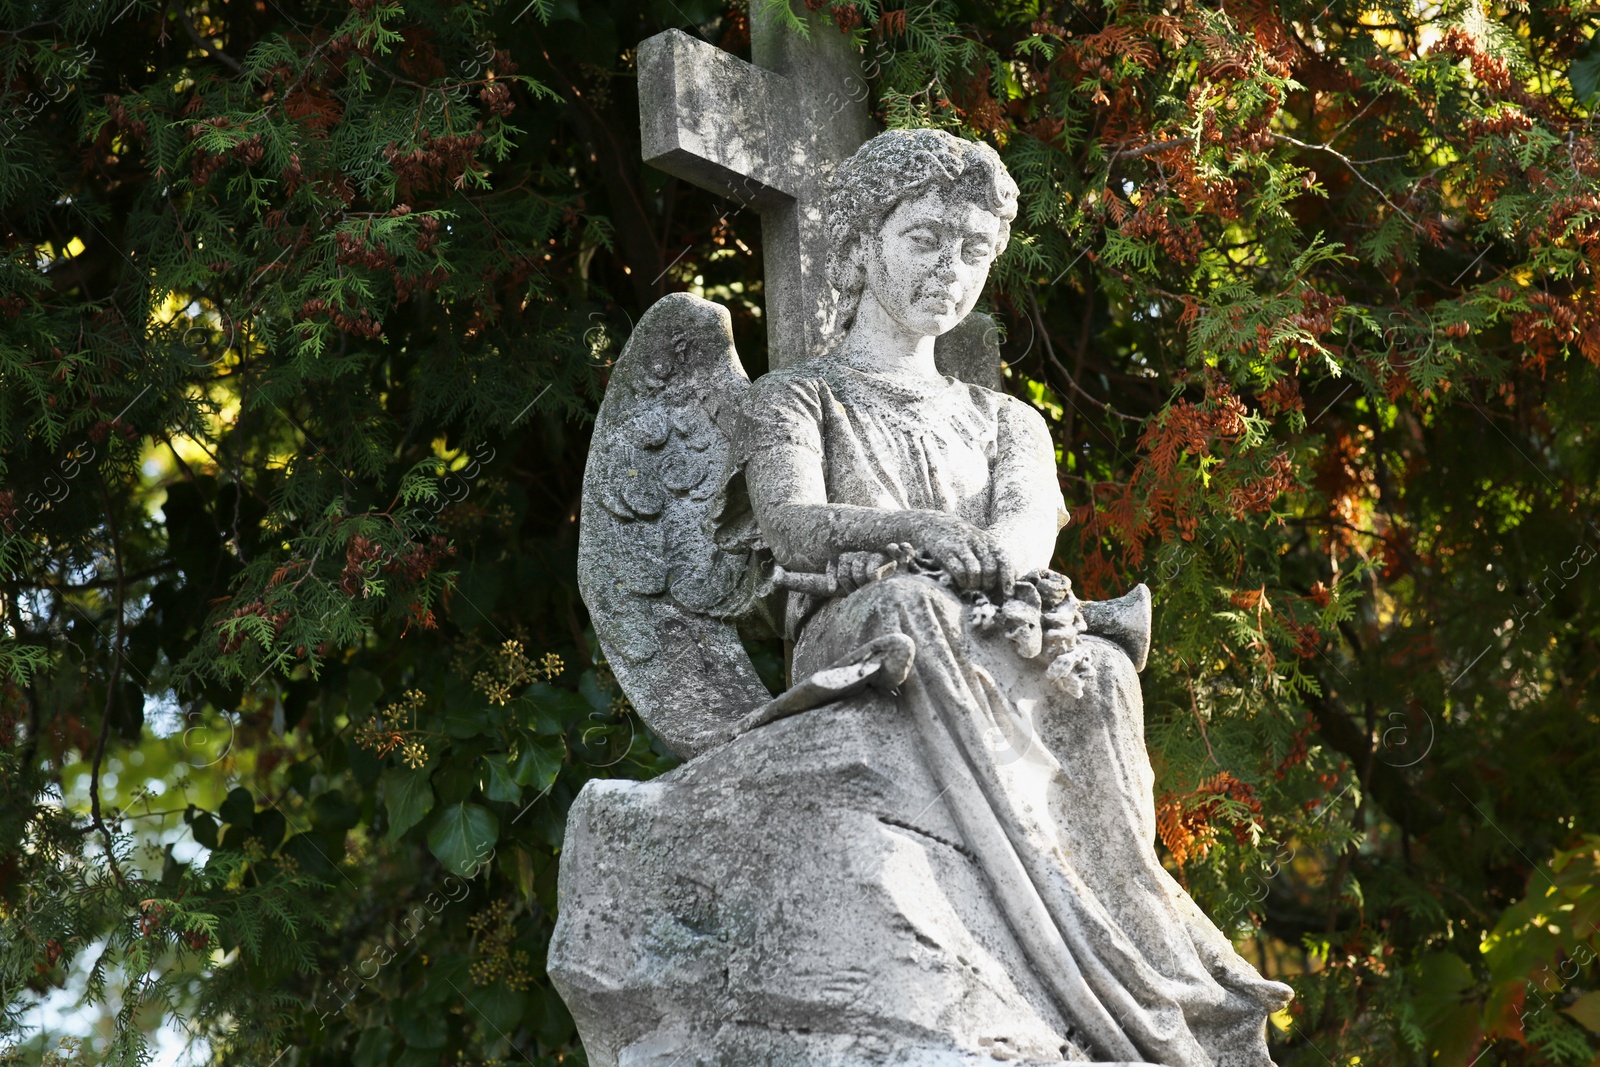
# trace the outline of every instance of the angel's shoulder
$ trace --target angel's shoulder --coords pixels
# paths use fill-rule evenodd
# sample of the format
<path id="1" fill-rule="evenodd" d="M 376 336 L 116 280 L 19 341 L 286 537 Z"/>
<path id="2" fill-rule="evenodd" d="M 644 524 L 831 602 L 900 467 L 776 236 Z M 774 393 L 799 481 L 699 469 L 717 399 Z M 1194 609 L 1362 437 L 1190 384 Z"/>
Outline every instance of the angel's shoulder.
<path id="1" fill-rule="evenodd" d="M 826 370 L 809 361 L 800 365 L 772 370 L 755 379 L 752 387 L 766 394 L 773 395 L 794 392 L 814 393 L 827 386 Z"/>
<path id="2" fill-rule="evenodd" d="M 1030 433 L 1048 433 L 1048 426 L 1043 413 L 1027 401 L 1007 393 L 973 385 L 968 387 L 975 393 L 986 394 L 986 399 L 990 403 L 998 421 L 1002 426 Z"/>
<path id="3" fill-rule="evenodd" d="M 758 421 L 819 414 L 833 390 L 824 370 L 813 365 L 803 365 L 770 371 L 755 380 L 745 401 L 746 417 Z"/>

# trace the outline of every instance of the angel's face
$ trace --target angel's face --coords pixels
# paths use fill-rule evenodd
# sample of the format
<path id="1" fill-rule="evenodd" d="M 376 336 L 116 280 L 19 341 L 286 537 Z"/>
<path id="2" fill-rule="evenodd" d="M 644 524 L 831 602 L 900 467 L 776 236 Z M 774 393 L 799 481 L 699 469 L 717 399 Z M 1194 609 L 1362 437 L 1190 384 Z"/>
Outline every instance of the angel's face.
<path id="1" fill-rule="evenodd" d="M 927 336 L 940 336 L 959 324 L 976 306 L 997 250 L 1003 220 L 980 205 L 945 190 L 933 189 L 914 199 L 904 200 L 888 215 L 875 241 L 869 241 L 866 281 L 867 296 L 876 299 L 888 316 L 909 332 Z"/>

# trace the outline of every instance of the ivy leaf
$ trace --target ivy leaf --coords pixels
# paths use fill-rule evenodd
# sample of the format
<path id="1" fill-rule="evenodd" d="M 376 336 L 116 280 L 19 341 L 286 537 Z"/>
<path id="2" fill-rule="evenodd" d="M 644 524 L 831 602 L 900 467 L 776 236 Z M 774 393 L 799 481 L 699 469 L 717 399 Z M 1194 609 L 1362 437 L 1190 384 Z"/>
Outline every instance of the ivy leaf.
<path id="1" fill-rule="evenodd" d="M 475 755 L 458 752 L 454 752 L 443 761 L 434 776 L 433 783 L 437 797 L 441 803 L 452 804 L 465 801 L 477 785 L 479 779 Z"/>
<path id="2" fill-rule="evenodd" d="M 1588 993 L 1580 997 L 1572 1004 L 1563 1010 L 1592 1032 L 1600 1033 L 1600 991 Z"/>
<path id="3" fill-rule="evenodd" d="M 533 737 L 524 735 L 522 748 L 510 773 L 515 781 L 522 785 L 531 786 L 542 792 L 550 788 L 554 782 L 567 756 L 564 738 L 547 736 Z"/>
<path id="4" fill-rule="evenodd" d="M 600 687 L 597 673 L 590 669 L 581 676 L 579 687 L 579 693 L 595 711 L 604 713 L 610 709 L 612 697 Z"/>
<path id="5" fill-rule="evenodd" d="M 400 1011 L 395 1012 L 394 1017 L 396 1027 L 411 1050 L 436 1050 L 444 1047 L 448 1038 L 448 1019 L 442 1013 L 429 1010 L 403 1010 L 408 1006 L 402 1003 Z"/>
<path id="6" fill-rule="evenodd" d="M 376 1027 L 363 1030 L 350 1060 L 355 1067 L 382 1067 L 391 1062 L 391 1052 L 394 1042 L 394 1033 L 385 1027 Z"/>
<path id="7" fill-rule="evenodd" d="M 254 801 L 250 791 L 242 787 L 237 787 L 228 793 L 226 798 L 218 809 L 223 821 L 231 825 L 249 828 L 252 822 L 255 809 Z"/>
<path id="8" fill-rule="evenodd" d="M 542 735 L 555 735 L 563 733 L 570 724 L 585 721 L 594 708 L 586 698 L 578 693 L 540 681 L 530 686 L 516 703 L 520 721 L 526 722 L 532 720 L 536 732 Z"/>
<path id="9" fill-rule="evenodd" d="M 312 805 L 312 822 L 319 831 L 339 835 L 355 826 L 361 820 L 360 806 L 345 799 L 342 790 L 335 789 L 314 798 Z"/>
<path id="10" fill-rule="evenodd" d="M 1580 50 L 1569 66 L 1568 77 L 1575 98 L 1579 101 L 1587 101 L 1600 92 L 1600 47 L 1595 47 L 1592 43 Z"/>
<path id="11" fill-rule="evenodd" d="M 489 733 L 493 729 L 494 712 L 487 705 L 480 702 L 478 706 L 454 707 L 441 718 L 440 723 L 446 733 L 453 738 L 464 739 Z"/>
<path id="12" fill-rule="evenodd" d="M 482 757 L 487 768 L 486 777 L 482 784 L 485 796 L 492 801 L 515 803 L 521 799 L 521 788 L 508 766 L 508 757 L 502 754 Z"/>
<path id="13" fill-rule="evenodd" d="M 437 1067 L 441 1057 L 441 1050 L 437 1048 L 424 1049 L 420 1048 L 408 1047 L 393 1063 L 393 1067 Z"/>
<path id="14" fill-rule="evenodd" d="M 218 846 L 218 824 L 212 815 L 206 812 L 197 812 L 191 822 L 191 830 L 195 840 L 204 847 L 215 850 Z"/>
<path id="15" fill-rule="evenodd" d="M 417 823 L 434 807 L 435 799 L 430 783 L 432 764 L 418 772 L 396 768 L 386 771 L 383 777 L 385 802 L 390 824 L 388 834 L 390 840 L 396 840 Z"/>
<path id="16" fill-rule="evenodd" d="M 427 839 L 430 850 L 448 870 L 465 878 L 474 875 L 490 852 L 498 837 L 498 820 L 490 810 L 480 805 L 468 803 L 459 803 L 442 808 L 435 816 Z"/>
<path id="17" fill-rule="evenodd" d="M 513 1031 L 518 1025 L 527 1006 L 527 999 L 525 995 L 512 990 L 497 982 L 485 989 L 475 990 L 469 1004 L 496 1032 L 503 1034 Z"/>

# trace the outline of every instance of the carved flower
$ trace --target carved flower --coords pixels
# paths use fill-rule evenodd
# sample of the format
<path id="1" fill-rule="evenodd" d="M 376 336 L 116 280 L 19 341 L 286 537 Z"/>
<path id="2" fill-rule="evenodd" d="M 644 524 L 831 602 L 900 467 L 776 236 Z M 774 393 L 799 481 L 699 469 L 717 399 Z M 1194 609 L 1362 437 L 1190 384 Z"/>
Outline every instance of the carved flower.
<path id="1" fill-rule="evenodd" d="M 1095 671 L 1085 649 L 1073 648 L 1056 657 L 1046 671 L 1046 677 L 1061 691 L 1079 700 L 1084 696 L 1086 683 L 1095 676 Z"/>

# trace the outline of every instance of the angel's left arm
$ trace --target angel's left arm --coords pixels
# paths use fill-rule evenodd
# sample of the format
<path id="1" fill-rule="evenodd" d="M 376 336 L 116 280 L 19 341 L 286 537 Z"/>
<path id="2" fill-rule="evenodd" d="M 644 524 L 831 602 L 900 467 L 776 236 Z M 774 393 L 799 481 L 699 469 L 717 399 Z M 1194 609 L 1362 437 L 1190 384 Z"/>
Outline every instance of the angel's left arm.
<path id="1" fill-rule="evenodd" d="M 998 407 L 997 452 L 992 467 L 991 521 L 987 529 L 1009 553 L 1019 573 L 1048 567 L 1055 550 L 1056 536 L 1069 519 L 1057 479 L 1054 446 L 1041 413 L 1019 400 L 1007 395 Z"/>

